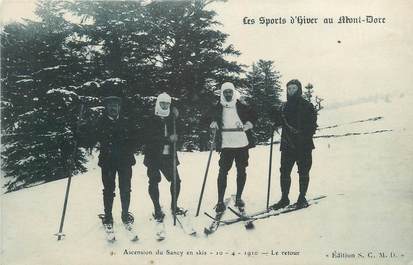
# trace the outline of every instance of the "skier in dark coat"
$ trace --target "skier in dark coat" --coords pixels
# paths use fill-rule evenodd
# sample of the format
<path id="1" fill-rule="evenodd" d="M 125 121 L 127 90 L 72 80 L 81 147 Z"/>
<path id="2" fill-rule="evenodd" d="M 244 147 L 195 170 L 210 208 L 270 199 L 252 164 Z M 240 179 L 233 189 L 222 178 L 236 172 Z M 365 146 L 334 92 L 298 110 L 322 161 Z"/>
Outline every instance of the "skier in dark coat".
<path id="1" fill-rule="evenodd" d="M 309 183 L 309 173 L 312 163 L 312 150 L 314 149 L 313 136 L 317 127 L 317 115 L 313 105 L 302 97 L 302 90 L 301 83 L 296 78 L 287 83 L 287 102 L 283 104 L 279 108 L 272 110 L 271 117 L 275 127 L 282 126 L 281 144 L 280 147 L 281 154 L 280 183 L 282 196 L 279 202 L 270 207 L 277 209 L 290 205 L 290 201 L 288 197 L 291 183 L 291 178 L 290 174 L 295 163 L 297 163 L 299 176 L 299 187 L 300 193 L 296 205 L 301 208 L 307 206 L 306 194 Z"/>
<path id="2" fill-rule="evenodd" d="M 178 117 L 178 111 L 175 107 L 171 107 L 171 98 L 167 93 L 162 93 L 157 98 L 155 109 L 154 113 L 146 121 L 144 137 L 144 164 L 147 168 L 147 173 L 149 180 L 149 184 L 148 191 L 154 206 L 154 218 L 159 221 L 163 220 L 164 214 L 161 208 L 159 200 L 159 190 L 158 185 L 161 180 L 161 172 L 171 184 L 170 186 L 171 200 L 171 210 L 173 213 L 174 203 L 173 186 L 174 188 L 173 175 L 174 168 L 173 163 L 173 155 L 177 155 L 176 150 L 173 150 L 173 143 L 178 141 L 178 135 L 173 133 L 173 119 Z M 181 181 L 176 167 L 176 203 L 178 199 L 180 191 L 180 185 Z M 176 215 L 185 214 L 185 212 L 181 207 L 176 207 Z M 177 165 L 180 163 L 176 159 Z"/>
<path id="3" fill-rule="evenodd" d="M 101 168 L 103 187 L 104 218 L 102 220 L 104 224 L 113 224 L 112 208 L 115 195 L 115 184 L 116 172 L 118 175 L 118 179 L 122 211 L 121 218 L 123 223 L 128 224 L 133 222 L 133 216 L 129 211 L 131 187 L 132 167 L 136 162 L 133 154 L 137 151 L 138 132 L 134 123 L 122 108 L 122 98 L 115 96 L 104 97 L 105 112 L 103 116 L 99 118 L 97 122 L 88 125 L 85 121 L 81 126 L 81 130 L 84 137 L 89 139 L 94 145 L 99 142 L 100 151 L 98 164 Z"/>
<path id="4" fill-rule="evenodd" d="M 224 197 L 227 184 L 227 175 L 235 159 L 237 170 L 237 192 L 235 206 L 240 207 L 245 206 L 242 195 L 246 180 L 246 167 L 248 166 L 249 152 L 249 148 L 255 147 L 255 141 L 251 130 L 257 119 L 255 111 L 239 100 L 239 95 L 232 83 L 227 82 L 221 85 L 221 92 L 220 101 L 209 116 L 212 121 L 210 128 L 218 130 L 216 141 L 216 150 L 220 152 L 219 168 L 219 173 L 217 181 L 218 193 L 218 201 L 215 208 L 216 212 L 222 212 L 225 210 Z"/>

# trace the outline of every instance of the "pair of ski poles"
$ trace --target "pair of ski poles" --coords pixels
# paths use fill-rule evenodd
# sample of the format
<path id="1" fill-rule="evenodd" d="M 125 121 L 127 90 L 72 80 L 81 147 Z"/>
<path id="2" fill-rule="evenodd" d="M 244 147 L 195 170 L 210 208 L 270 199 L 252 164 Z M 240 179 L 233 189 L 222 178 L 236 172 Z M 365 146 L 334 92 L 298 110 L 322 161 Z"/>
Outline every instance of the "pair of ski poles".
<path id="1" fill-rule="evenodd" d="M 215 128 L 213 131 L 212 140 L 209 142 L 211 143 L 209 155 L 206 168 L 202 186 L 199 200 L 196 214 L 195 217 L 199 216 L 200 209 L 205 188 L 207 178 L 209 170 L 211 159 L 214 147 L 215 139 L 217 130 Z M 274 131 L 275 131 L 279 134 L 277 130 L 273 129 L 271 136 L 270 148 L 269 163 L 268 184 L 267 197 L 266 206 L 267 210 L 269 207 L 270 191 L 271 187 L 272 163 L 273 143 L 274 137 Z"/>

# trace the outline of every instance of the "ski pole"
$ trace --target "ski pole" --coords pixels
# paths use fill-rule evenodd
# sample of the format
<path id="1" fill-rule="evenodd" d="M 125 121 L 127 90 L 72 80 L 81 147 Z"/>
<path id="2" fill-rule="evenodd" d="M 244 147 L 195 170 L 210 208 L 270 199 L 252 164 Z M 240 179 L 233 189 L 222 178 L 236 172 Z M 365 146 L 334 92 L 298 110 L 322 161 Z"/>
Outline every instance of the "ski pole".
<path id="1" fill-rule="evenodd" d="M 75 139 L 73 151 L 69 160 L 67 172 L 68 176 L 68 181 L 67 183 L 65 196 L 62 214 L 60 223 L 59 232 L 55 235 L 57 236 L 57 240 L 59 241 L 65 236 L 63 233 L 63 228 L 65 217 L 67 206 L 69 193 L 70 189 L 72 173 L 71 174 L 71 169 L 74 163 L 74 158 L 76 154 L 78 146 L 78 142 L 77 139 Z M 84 103 L 81 103 L 79 116 L 78 117 L 78 121 L 82 120 L 83 119 L 84 107 Z M 76 135 L 79 131 L 79 123 L 77 123 L 76 126 Z"/>
<path id="2" fill-rule="evenodd" d="M 270 192 L 271 184 L 272 166 L 272 162 L 273 144 L 274 134 L 274 130 L 272 130 L 270 146 L 269 164 L 268 182 L 267 198 L 266 207 L 268 210 L 269 206 Z"/>
<path id="3" fill-rule="evenodd" d="M 174 227 L 176 224 L 176 218 L 177 198 L 177 190 L 176 183 L 177 179 L 176 164 L 176 141 L 173 141 L 173 209 Z M 175 115 L 171 114 L 173 115 L 172 120 L 173 130 L 173 134 L 176 135 L 176 119 Z"/>
<path id="4" fill-rule="evenodd" d="M 212 155 L 214 147 L 215 140 L 216 134 L 216 129 L 214 129 L 212 139 L 210 143 L 210 150 L 208 159 L 205 173 L 203 183 L 201 190 L 200 196 L 198 204 L 197 211 L 195 216 L 197 217 L 199 214 L 200 209 L 204 191 L 207 177 L 211 160 Z"/>

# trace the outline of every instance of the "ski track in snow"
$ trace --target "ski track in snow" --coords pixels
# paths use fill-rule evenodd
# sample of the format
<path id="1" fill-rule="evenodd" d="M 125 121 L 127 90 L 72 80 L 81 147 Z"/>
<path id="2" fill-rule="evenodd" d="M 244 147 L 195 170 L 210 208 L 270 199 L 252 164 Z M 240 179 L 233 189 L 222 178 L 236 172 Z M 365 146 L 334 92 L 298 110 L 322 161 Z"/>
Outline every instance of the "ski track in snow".
<path id="1" fill-rule="evenodd" d="M 170 203 L 169 184 L 164 178 L 160 184 L 161 202 L 167 215 L 165 219 L 167 238 L 160 243 L 155 240 L 154 224 L 151 220 L 152 206 L 147 190 L 146 168 L 142 164 L 143 156 L 137 156 L 137 165 L 133 167 L 131 210 L 135 217 L 135 228 L 139 236 L 139 241 L 135 243 L 129 241 L 120 220 L 120 197 L 115 196 L 114 211 L 116 241 L 113 245 L 106 242 L 104 232 L 97 214 L 102 213 L 102 187 L 96 153 L 90 160 L 87 174 L 73 177 L 64 228 L 65 238 L 58 242 L 53 234 L 58 230 L 67 180 L 61 180 L 2 195 L 1 227 L 2 231 L 1 264 L 13 265 L 38 264 L 181 264 L 185 262 L 204 264 L 222 263 L 224 259 L 216 255 L 176 257 L 172 259 L 171 255 L 155 256 L 122 255 L 125 249 L 132 251 L 181 250 L 204 250 L 208 253 L 217 251 L 242 253 L 235 256 L 225 255 L 226 264 L 295 264 L 297 259 L 306 260 L 306 264 L 366 264 L 365 260 L 336 260 L 324 257 L 334 251 L 350 252 L 391 251 L 405 254 L 404 258 L 375 260 L 376 264 L 407 264 L 413 260 L 411 241 L 413 237 L 412 173 L 411 156 L 413 149 L 413 121 L 410 107 L 413 102 L 411 95 L 390 102 L 368 103 L 331 110 L 322 110 L 318 123 L 321 128 L 338 124 L 316 135 L 342 135 L 353 132 L 370 132 L 389 130 L 383 133 L 352 135 L 345 137 L 316 138 L 308 197 L 327 195 L 320 203 L 296 212 L 255 221 L 255 230 L 246 231 L 241 222 L 228 226 L 223 226 L 211 236 L 205 237 L 202 229 L 210 223 L 210 219 L 203 215 L 204 210 L 211 213 L 216 202 L 216 182 L 219 155 L 214 152 L 199 217 L 194 217 L 209 152 L 179 153 L 181 164 L 178 169 L 182 179 L 182 190 L 178 205 L 189 209 L 193 224 L 198 233 L 197 239 L 185 235 L 179 226 L 173 227 L 173 219 L 167 207 Z M 267 192 L 269 146 L 260 146 L 250 151 L 250 163 L 244 195 L 247 213 L 265 208 Z M 274 145 L 271 203 L 279 199 L 279 145 Z M 254 251 L 267 252 L 273 250 L 300 251 L 300 257 L 243 256 L 244 251 Z M 295 166 L 292 173 L 290 200 L 294 203 L 298 195 L 298 177 Z M 235 170 L 234 165 L 229 174 L 226 196 L 236 193 Z M 236 217 L 229 211 L 224 218 Z M 384 117 L 376 120 L 366 121 L 373 117 Z"/>

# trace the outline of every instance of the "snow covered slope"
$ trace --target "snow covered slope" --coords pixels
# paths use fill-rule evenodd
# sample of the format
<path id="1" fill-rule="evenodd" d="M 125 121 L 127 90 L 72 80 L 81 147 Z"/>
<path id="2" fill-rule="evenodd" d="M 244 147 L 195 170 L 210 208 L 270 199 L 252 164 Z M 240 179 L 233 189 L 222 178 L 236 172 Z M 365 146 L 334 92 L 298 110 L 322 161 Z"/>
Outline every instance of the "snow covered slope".
<path id="1" fill-rule="evenodd" d="M 209 152 L 180 153 L 182 186 L 180 205 L 190 210 L 193 223 L 198 232 L 198 238 L 187 237 L 178 227 L 173 227 L 170 215 L 166 217 L 167 237 L 163 242 L 154 241 L 154 226 L 151 220 L 152 206 L 147 190 L 146 168 L 142 164 L 142 157 L 137 155 L 137 164 L 133 169 L 131 210 L 135 216 L 136 229 L 141 239 L 136 243 L 129 242 L 121 227 L 119 195 L 115 197 L 114 213 L 117 241 L 113 244 L 107 243 L 97 215 L 103 211 L 100 172 L 95 156 L 89 163 L 89 173 L 73 178 L 64 231 L 67 237 L 59 243 L 53 235 L 58 229 L 66 184 L 66 179 L 3 195 L 1 199 L 1 264 L 11 265 L 42 264 L 70 265 L 75 264 L 238 264 L 413 264 L 413 172 L 411 157 L 413 153 L 412 94 L 407 94 L 402 97 L 393 98 L 388 102 L 367 103 L 331 110 L 323 110 L 319 118 L 320 129 L 316 136 L 308 198 L 323 195 L 328 196 L 317 205 L 292 213 L 256 221 L 256 230 L 246 231 L 241 223 L 220 227 L 216 233 L 208 237 L 203 236 L 202 229 L 211 221 L 205 216 L 194 217 Z M 260 146 L 250 151 L 250 163 L 244 197 L 249 212 L 264 208 L 266 203 L 269 146 Z M 213 212 L 212 208 L 216 202 L 216 185 L 218 154 L 214 153 L 212 160 L 201 211 Z M 280 155 L 277 144 L 274 148 L 271 203 L 279 199 L 279 165 Z M 170 200 L 168 184 L 164 178 L 161 184 L 161 201 L 167 213 Z M 294 202 L 298 195 L 298 175 L 293 168 L 290 198 Z M 235 193 L 235 166 L 228 177 L 227 196 Z M 332 258 L 334 250 L 338 254 L 348 255 L 361 253 L 365 258 Z M 124 255 L 125 249 L 131 251 L 153 252 L 148 255 Z M 289 255 L 270 255 L 277 251 L 290 251 Z M 386 253 L 387 258 L 378 257 L 380 252 Z M 234 218 L 229 211 L 224 218 Z M 157 250 L 164 251 L 163 255 L 156 255 Z M 389 258 L 393 251 L 398 257 Z M 367 257 L 370 251 L 375 258 Z M 188 255 L 186 251 L 193 251 L 193 255 Z M 182 258 L 179 251 L 184 251 Z"/>

